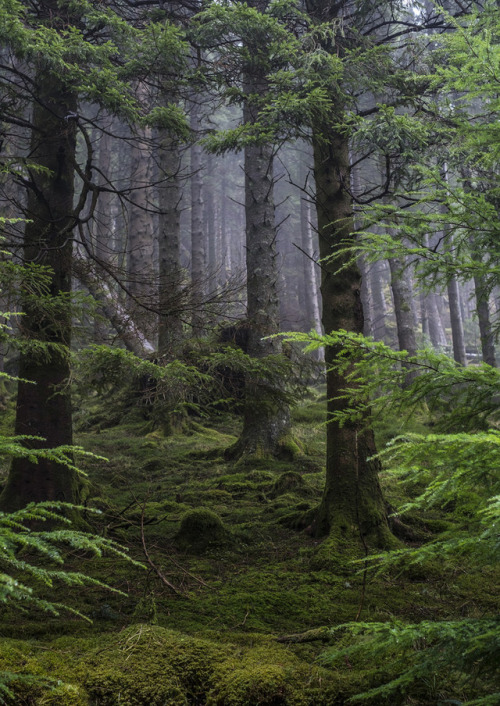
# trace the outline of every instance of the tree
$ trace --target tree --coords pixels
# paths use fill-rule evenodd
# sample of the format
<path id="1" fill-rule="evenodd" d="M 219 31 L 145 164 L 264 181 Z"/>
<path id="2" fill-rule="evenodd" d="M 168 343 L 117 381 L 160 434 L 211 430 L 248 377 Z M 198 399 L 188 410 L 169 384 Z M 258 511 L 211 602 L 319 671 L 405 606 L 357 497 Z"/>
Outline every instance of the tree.
<path id="1" fill-rule="evenodd" d="M 248 355 L 257 359 L 267 359 L 281 354 L 281 340 L 273 336 L 279 332 L 278 270 L 277 266 L 273 160 L 276 148 L 275 134 L 265 130 L 259 123 L 261 111 L 270 97 L 268 75 L 270 70 L 287 63 L 284 47 L 279 48 L 278 39 L 288 40 L 287 34 L 274 17 L 268 0 L 253 0 L 249 3 L 239 3 L 223 8 L 214 4 L 211 9 L 200 15 L 200 36 L 206 42 L 216 36 L 218 46 L 223 36 L 228 40 L 221 44 L 230 72 L 230 80 L 239 82 L 236 90 L 231 86 L 226 90 L 232 100 L 243 104 L 243 118 L 239 128 L 214 137 L 211 148 L 218 152 L 239 148 L 244 150 L 245 191 Z M 283 443 L 289 431 L 289 415 L 284 393 L 284 381 L 264 375 L 246 379 L 243 430 L 237 443 L 227 451 L 232 459 L 245 455 L 279 455 L 284 447 Z M 273 57 L 268 50 L 270 46 L 278 51 Z"/>
<path id="2" fill-rule="evenodd" d="M 30 5 L 15 1 L 2 8 L 2 40 L 20 61 L 3 67 L 2 81 L 13 98 L 3 120 L 8 124 L 21 125 L 30 132 L 28 158 L 20 159 L 23 184 L 28 193 L 22 257 L 27 264 L 43 263 L 45 276 L 43 284 L 36 292 L 32 289 L 29 267 L 21 283 L 22 321 L 23 336 L 20 347 L 20 377 L 16 416 L 16 433 L 20 435 L 42 434 L 46 448 L 72 444 L 69 352 L 71 341 L 71 284 L 73 239 L 78 225 L 92 219 L 99 187 L 92 180 L 93 150 L 82 111 L 94 102 L 129 120 L 139 120 L 141 115 L 129 84 L 122 76 L 134 78 L 142 69 L 131 52 L 139 33 L 147 50 L 149 34 L 157 49 L 167 33 L 171 56 L 182 51 L 180 36 L 166 25 L 156 29 L 135 30 L 111 10 L 102 9 L 100 3 L 78 3 L 41 0 Z M 31 501 L 50 500 L 78 502 L 79 484 L 77 474 L 52 459 L 44 457 L 36 466 L 28 455 L 14 460 L 1 500 L 2 508 L 16 509 Z M 80 165 L 76 149 L 78 133 L 85 147 L 85 163 Z M 33 107 L 31 119 L 22 118 L 22 108 L 31 98 Z M 165 122 L 165 112 L 158 108 L 153 115 L 157 122 Z M 25 59 L 36 69 L 33 77 L 22 63 Z M 75 193 L 75 174 L 83 183 L 79 193 Z"/>

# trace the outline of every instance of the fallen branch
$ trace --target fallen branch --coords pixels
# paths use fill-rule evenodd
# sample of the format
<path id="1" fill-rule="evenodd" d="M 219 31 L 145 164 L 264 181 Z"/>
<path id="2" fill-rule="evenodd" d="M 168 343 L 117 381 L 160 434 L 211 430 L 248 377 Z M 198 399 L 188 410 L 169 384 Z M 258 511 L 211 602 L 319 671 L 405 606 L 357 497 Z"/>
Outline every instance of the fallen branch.
<path id="1" fill-rule="evenodd" d="M 312 629 L 302 633 L 288 635 L 277 637 L 275 638 L 277 642 L 282 643 L 294 643 L 292 644 L 318 641 L 326 642 L 330 640 L 331 636 L 330 628 L 326 627 L 319 627 L 321 628 Z"/>

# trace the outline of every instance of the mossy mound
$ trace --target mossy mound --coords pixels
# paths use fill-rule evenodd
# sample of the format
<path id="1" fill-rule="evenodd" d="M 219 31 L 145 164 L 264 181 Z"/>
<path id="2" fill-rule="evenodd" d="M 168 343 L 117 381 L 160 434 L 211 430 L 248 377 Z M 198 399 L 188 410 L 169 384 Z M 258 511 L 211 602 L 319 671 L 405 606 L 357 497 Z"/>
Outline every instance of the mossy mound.
<path id="1" fill-rule="evenodd" d="M 206 508 L 199 508 L 187 511 L 182 518 L 178 532 L 175 539 L 179 547 L 196 552 L 203 552 L 211 546 L 219 545 L 228 541 L 229 537 L 229 533 L 225 527 L 220 517 L 214 512 Z"/>
<path id="2" fill-rule="evenodd" d="M 255 644 L 248 649 L 242 649 L 223 662 L 215 666 L 212 678 L 213 685 L 208 695 L 206 706 L 286 706 L 331 706 L 344 703 L 344 698 L 340 693 L 338 682 L 332 674 L 326 670 L 306 665 L 295 655 L 286 648 L 267 638 L 255 634 Z"/>
<path id="3" fill-rule="evenodd" d="M 272 497 L 277 497 L 291 491 L 300 491 L 306 486 L 303 477 L 297 471 L 288 471 L 281 474 L 274 483 L 271 494 Z"/>

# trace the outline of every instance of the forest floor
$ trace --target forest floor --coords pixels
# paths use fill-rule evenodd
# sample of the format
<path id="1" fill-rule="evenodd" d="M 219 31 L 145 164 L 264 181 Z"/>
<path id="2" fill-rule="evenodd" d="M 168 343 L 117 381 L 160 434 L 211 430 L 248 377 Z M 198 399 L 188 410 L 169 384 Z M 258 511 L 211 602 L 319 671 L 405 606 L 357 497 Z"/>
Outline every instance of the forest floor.
<path id="1" fill-rule="evenodd" d="M 57 585 L 46 596 L 76 608 L 93 622 L 63 612 L 58 618 L 34 612 L 4 611 L 0 632 L 0 672 L 11 673 L 14 697 L 3 702 L 16 705 L 174 706 L 193 705 L 248 706 L 329 706 L 346 703 L 350 696 L 382 682 L 391 673 L 391 664 L 351 663 L 348 658 L 333 666 L 321 660 L 324 653 L 350 639 L 344 631 L 331 634 L 328 628 L 350 621 L 423 621 L 489 614 L 495 611 L 495 576 L 484 572 L 481 576 L 467 565 L 429 565 L 373 576 L 338 547 L 318 553 L 321 542 L 299 528 L 301 516 L 319 503 L 324 482 L 325 430 L 325 400 L 321 390 L 315 390 L 293 411 L 294 433 L 305 453 L 288 462 L 256 460 L 228 465 L 222 452 L 237 438 L 238 420 L 222 415 L 215 423 L 197 419 L 184 433 L 166 437 L 139 418 L 111 427 L 80 412 L 77 440 L 84 448 L 108 459 L 89 458 L 82 464 L 87 474 L 87 505 L 99 508 L 102 514 L 84 518 L 96 533 L 102 533 L 125 546 L 142 567 L 113 557 L 94 558 L 73 552 L 68 558 L 68 567 L 90 574 L 123 593 L 116 593 L 92 585 L 71 590 Z M 370 703 L 440 704 L 442 695 L 428 683 L 422 692 Z M 429 537 L 447 521 L 441 513 L 414 519 L 421 534 Z M 388 500 L 395 505 L 401 500 L 396 482 L 383 473 L 381 480 Z M 387 420 L 377 429 L 379 444 L 399 432 L 396 420 Z"/>

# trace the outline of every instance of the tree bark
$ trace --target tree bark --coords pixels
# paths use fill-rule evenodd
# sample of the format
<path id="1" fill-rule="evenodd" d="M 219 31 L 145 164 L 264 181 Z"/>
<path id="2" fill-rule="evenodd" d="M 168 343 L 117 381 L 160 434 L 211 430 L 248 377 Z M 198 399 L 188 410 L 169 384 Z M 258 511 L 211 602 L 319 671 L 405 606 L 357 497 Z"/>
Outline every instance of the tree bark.
<path id="1" fill-rule="evenodd" d="M 158 189 L 159 207 L 159 234 L 158 239 L 159 261 L 159 321 L 158 352 L 160 356 L 171 357 L 183 339 L 183 324 L 180 314 L 183 295 L 183 280 L 181 264 L 180 225 L 182 191 L 180 182 L 181 174 L 181 154 L 178 142 L 167 134 L 160 135 L 159 168 L 161 182 Z"/>
<path id="2" fill-rule="evenodd" d="M 190 151 L 191 157 L 191 268 L 192 302 L 193 309 L 192 320 L 193 336 L 203 336 L 204 328 L 202 309 L 206 286 L 207 273 L 205 253 L 205 234 L 203 220 L 203 167 L 202 163 L 203 149 L 199 142 L 201 123 L 199 96 L 195 96 L 195 98 L 191 103 L 191 112 L 190 116 L 193 141 Z"/>
<path id="3" fill-rule="evenodd" d="M 76 257 L 73 263 L 73 268 L 75 276 L 100 306 L 103 313 L 117 332 L 118 336 L 128 350 L 137 356 L 143 358 L 154 353 L 155 349 L 144 333 L 139 329 L 129 314 L 120 303 L 116 295 L 106 282 L 103 276 L 99 277 L 92 271 L 90 264 Z"/>
<path id="4" fill-rule="evenodd" d="M 150 154 L 150 128 L 140 129 L 132 146 L 131 153 L 131 177 L 132 187 L 128 218 L 129 218 L 127 252 L 127 269 L 128 289 L 136 303 L 151 296 L 153 292 L 151 285 L 153 274 L 152 262 L 153 258 L 153 223 L 150 200 L 151 165 Z"/>
<path id="5" fill-rule="evenodd" d="M 261 143 L 246 144 L 244 155 L 246 235 L 247 303 L 248 329 L 248 354 L 256 359 L 281 354 L 281 339 L 265 337 L 279 333 L 279 309 L 278 286 L 279 275 L 277 265 L 273 162 L 273 146 L 267 142 Z M 283 441 L 290 429 L 289 410 L 283 399 L 282 381 L 261 376 L 246 378 L 243 430 L 237 443 L 228 450 L 228 457 L 280 455 L 284 449 Z M 246 74 L 244 84 L 246 97 L 243 118 L 245 123 L 252 124 L 257 120 L 261 97 L 267 93 L 268 85 L 264 73 L 255 68 Z"/>
<path id="6" fill-rule="evenodd" d="M 35 263 L 46 266 L 49 279 L 44 297 L 30 296 L 28 278 L 21 292 L 23 314 L 21 328 L 24 341 L 20 358 L 15 430 L 16 435 L 40 435 L 45 440 L 28 442 L 33 446 L 48 448 L 72 444 L 72 420 L 69 381 L 70 376 L 69 351 L 71 340 L 71 310 L 69 298 L 71 287 L 74 180 L 74 164 L 76 149 L 76 121 L 68 116 L 77 114 L 77 97 L 47 71 L 40 69 L 35 79 L 38 92 L 33 111 L 30 162 L 41 169 L 31 171 L 24 238 L 24 258 L 26 263 Z M 2 510 L 13 511 L 31 502 L 51 500 L 77 503 L 79 497 L 79 484 L 77 474 L 62 465 L 43 458 L 37 464 L 23 458 L 14 460 L 0 502 Z"/>
<path id="7" fill-rule="evenodd" d="M 393 297 L 396 321 L 399 348 L 402 352 L 404 350 L 412 355 L 416 354 L 417 347 L 414 326 L 414 318 L 411 306 L 411 301 L 413 297 L 413 293 L 410 286 L 405 265 L 400 259 L 394 258 L 390 258 L 389 263 L 391 275 L 391 288 Z"/>
<path id="8" fill-rule="evenodd" d="M 338 398 L 351 383 L 334 367 L 337 350 L 328 346 L 325 352 L 327 371 L 327 441 L 326 482 L 322 500 L 312 528 L 316 535 L 329 534 L 339 544 L 352 542 L 382 546 L 389 544 L 391 537 L 387 522 L 385 505 L 378 480 L 379 463 L 369 459 L 375 452 L 373 432 L 363 424 L 351 421 L 341 426 L 333 418 L 333 414 L 344 409 L 347 402 Z M 321 290 L 323 310 L 322 319 L 326 333 L 342 329 L 362 334 L 364 325 L 360 293 L 361 281 L 359 270 L 355 264 L 332 262 L 331 258 L 346 241 L 352 240 L 354 231 L 353 209 L 348 187 L 350 170 L 348 138 L 335 131 L 333 123 L 342 124 L 342 115 L 332 116 L 332 123 L 315 125 L 313 134 L 315 179 L 320 251 L 320 257 L 323 261 Z M 340 264 L 345 266 L 339 271 Z"/>
<path id="9" fill-rule="evenodd" d="M 464 330 L 460 300 L 460 293 L 458 281 L 456 277 L 452 277 L 449 281 L 447 286 L 450 315 L 450 321 L 452 337 L 454 360 L 463 366 L 467 365 L 465 342 Z"/>
<path id="10" fill-rule="evenodd" d="M 482 361 L 493 367 L 496 367 L 496 361 L 494 340 L 494 336 L 492 331 L 488 298 L 486 292 L 485 284 L 481 277 L 475 276 L 474 280 L 476 303 L 476 311 L 478 319 L 480 333 Z"/>

